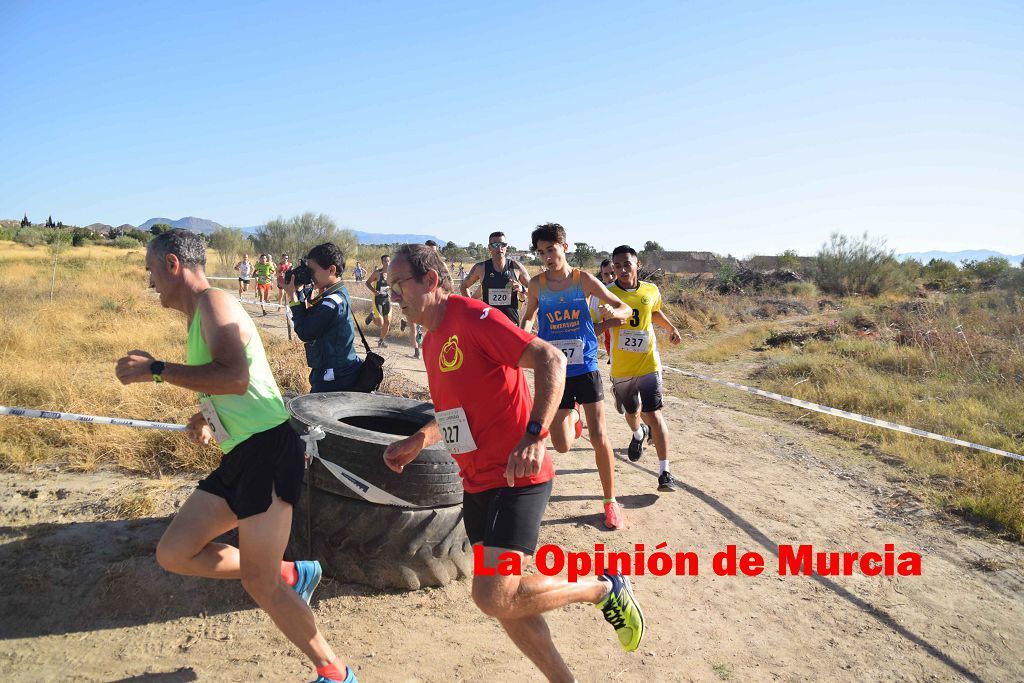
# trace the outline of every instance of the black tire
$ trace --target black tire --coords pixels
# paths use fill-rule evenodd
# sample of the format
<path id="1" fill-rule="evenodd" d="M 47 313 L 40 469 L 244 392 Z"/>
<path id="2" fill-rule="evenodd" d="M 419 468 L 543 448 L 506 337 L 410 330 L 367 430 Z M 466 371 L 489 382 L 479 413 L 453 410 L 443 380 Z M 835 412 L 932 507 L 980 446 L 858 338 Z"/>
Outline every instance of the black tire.
<path id="1" fill-rule="evenodd" d="M 393 473 L 384 463 L 383 454 L 388 445 L 413 433 L 435 418 L 432 403 L 385 395 L 348 392 L 331 392 L 299 396 L 289 401 L 288 408 L 293 416 L 293 424 L 300 433 L 305 433 L 307 426 L 319 425 L 328 435 L 317 444 L 320 457 L 339 465 L 385 491 L 416 506 L 428 507 L 458 505 L 462 502 L 462 485 L 457 465 L 443 446 L 436 444 L 423 450 L 414 461 L 405 467 L 402 474 Z M 314 462 L 308 473 L 315 488 L 342 496 L 362 500 L 360 496 L 338 480 L 319 463 Z"/>
<path id="2" fill-rule="evenodd" d="M 327 575 L 344 582 L 353 582 L 380 588 L 395 588 L 414 590 L 429 586 L 443 586 L 455 579 L 471 576 L 471 547 L 464 530 L 461 505 L 413 510 L 373 504 L 305 487 L 299 503 L 294 509 L 292 531 L 288 556 L 293 559 L 318 559 Z M 312 519 L 307 519 L 308 493 L 312 493 Z M 307 523 L 311 528 L 312 544 L 310 547 Z"/>

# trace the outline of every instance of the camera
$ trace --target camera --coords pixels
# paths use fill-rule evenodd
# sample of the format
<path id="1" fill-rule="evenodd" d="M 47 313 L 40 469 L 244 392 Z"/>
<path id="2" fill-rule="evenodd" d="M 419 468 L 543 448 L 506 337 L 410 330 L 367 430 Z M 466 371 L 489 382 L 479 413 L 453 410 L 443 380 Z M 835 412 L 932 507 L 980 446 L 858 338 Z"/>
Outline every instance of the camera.
<path id="1" fill-rule="evenodd" d="M 302 259 L 297 266 L 289 269 L 284 273 L 284 279 L 286 283 L 292 283 L 297 286 L 304 286 L 312 283 L 312 269 L 306 263 L 305 259 Z"/>

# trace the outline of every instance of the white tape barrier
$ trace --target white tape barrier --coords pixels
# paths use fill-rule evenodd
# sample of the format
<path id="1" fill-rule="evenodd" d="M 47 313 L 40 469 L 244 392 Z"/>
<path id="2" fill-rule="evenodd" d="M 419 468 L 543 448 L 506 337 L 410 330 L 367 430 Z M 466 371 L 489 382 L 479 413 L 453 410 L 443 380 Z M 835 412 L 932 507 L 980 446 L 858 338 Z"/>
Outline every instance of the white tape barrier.
<path id="1" fill-rule="evenodd" d="M 336 464 L 326 460 L 319 455 L 317 442 L 327 436 L 320 426 L 314 426 L 309 428 L 308 432 L 300 437 L 306 444 L 306 454 L 308 458 L 318 460 L 333 476 L 358 495 L 369 502 L 378 504 L 402 507 L 418 507 L 411 503 L 396 497 L 377 487 Z"/>
<path id="2" fill-rule="evenodd" d="M 911 434 L 951 444 L 991 453 L 1024 462 L 1024 456 L 1014 453 L 930 432 L 867 416 L 838 409 L 791 397 L 696 373 L 683 371 L 666 365 L 665 369 L 690 377 L 723 385 L 735 389 L 818 412 L 903 433 Z"/>
<path id="3" fill-rule="evenodd" d="M 184 425 L 138 420 L 86 415 L 52 411 L 48 411 L 0 406 L 0 414 L 32 418 L 52 419 L 95 424 L 104 424 L 151 429 L 159 429 L 173 431 L 184 431 L 188 428 Z"/>

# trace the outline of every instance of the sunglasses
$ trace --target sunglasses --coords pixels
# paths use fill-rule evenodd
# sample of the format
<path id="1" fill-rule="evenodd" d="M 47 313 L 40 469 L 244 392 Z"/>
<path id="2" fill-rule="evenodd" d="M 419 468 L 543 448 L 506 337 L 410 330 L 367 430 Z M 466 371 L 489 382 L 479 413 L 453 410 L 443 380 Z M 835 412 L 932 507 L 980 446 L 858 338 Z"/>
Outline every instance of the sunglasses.
<path id="1" fill-rule="evenodd" d="M 507 248 L 508 244 L 504 242 L 490 242 L 488 246 L 493 249 Z"/>
<path id="2" fill-rule="evenodd" d="M 390 283 L 389 282 L 392 294 L 399 297 L 403 297 L 402 284 L 404 282 L 413 279 L 417 276 L 413 275 Z"/>

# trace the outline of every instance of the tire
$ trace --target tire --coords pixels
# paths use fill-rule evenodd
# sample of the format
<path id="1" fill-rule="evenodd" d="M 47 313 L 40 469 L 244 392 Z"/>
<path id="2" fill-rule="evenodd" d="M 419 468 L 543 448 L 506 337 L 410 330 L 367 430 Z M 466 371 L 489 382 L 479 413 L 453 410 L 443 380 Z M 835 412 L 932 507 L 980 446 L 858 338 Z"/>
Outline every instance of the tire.
<path id="1" fill-rule="evenodd" d="M 347 392 L 331 392 L 299 396 L 287 402 L 293 424 L 299 433 L 305 433 L 308 426 L 319 425 L 327 436 L 317 443 L 320 456 L 341 466 L 387 492 L 416 506 L 427 507 L 461 505 L 463 489 L 457 465 L 445 448 L 437 444 L 424 449 L 399 475 L 384 465 L 383 454 L 388 445 L 415 432 L 434 418 L 433 404 L 387 395 Z M 360 496 L 338 480 L 318 462 L 313 462 L 308 472 L 313 487 L 345 497 L 361 500 Z"/>
<path id="2" fill-rule="evenodd" d="M 293 513 L 293 527 L 288 556 L 294 559 L 316 558 L 320 561 L 325 573 L 339 581 L 358 583 L 375 587 L 414 590 L 429 586 L 442 586 L 471 574 L 471 546 L 464 530 L 461 505 L 415 510 L 373 504 L 307 487 Z M 312 519 L 306 519 L 310 493 L 312 497 Z M 311 527 L 312 544 L 310 546 L 307 524 Z"/>

